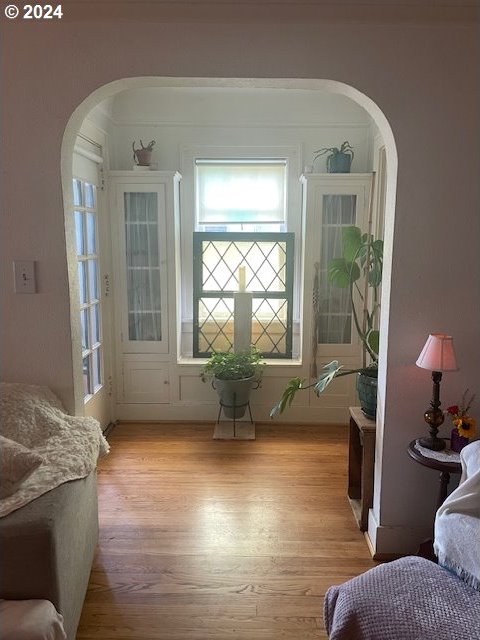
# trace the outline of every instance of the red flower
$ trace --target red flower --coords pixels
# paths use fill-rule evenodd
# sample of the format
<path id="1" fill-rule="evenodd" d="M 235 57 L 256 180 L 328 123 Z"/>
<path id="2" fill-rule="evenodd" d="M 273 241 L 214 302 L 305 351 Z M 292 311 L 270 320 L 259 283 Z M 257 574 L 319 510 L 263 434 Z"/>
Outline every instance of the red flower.
<path id="1" fill-rule="evenodd" d="M 459 409 L 458 405 L 454 405 L 447 408 L 447 412 L 452 415 L 454 415 L 458 413 Z"/>

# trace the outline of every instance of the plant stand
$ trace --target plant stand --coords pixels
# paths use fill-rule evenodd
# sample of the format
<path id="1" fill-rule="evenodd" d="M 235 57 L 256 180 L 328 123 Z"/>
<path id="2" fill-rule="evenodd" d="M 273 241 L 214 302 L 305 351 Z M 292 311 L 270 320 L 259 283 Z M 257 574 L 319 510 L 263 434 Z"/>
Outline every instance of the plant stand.
<path id="1" fill-rule="evenodd" d="M 233 405 L 225 405 L 220 401 L 220 406 L 214 430 L 213 439 L 220 440 L 255 440 L 255 424 L 252 417 L 251 407 L 249 402 L 238 405 L 236 403 L 236 392 L 233 395 Z M 236 410 L 247 406 L 249 417 L 249 421 L 244 419 L 236 420 Z M 225 420 L 221 420 L 221 413 L 224 407 L 233 409 L 234 419 Z"/>

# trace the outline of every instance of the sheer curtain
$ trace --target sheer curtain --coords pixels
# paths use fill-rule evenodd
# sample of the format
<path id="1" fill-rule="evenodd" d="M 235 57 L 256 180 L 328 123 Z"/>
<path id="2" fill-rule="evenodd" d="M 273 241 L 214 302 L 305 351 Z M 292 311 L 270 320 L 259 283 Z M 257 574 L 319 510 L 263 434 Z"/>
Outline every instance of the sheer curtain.
<path id="1" fill-rule="evenodd" d="M 158 214 L 157 193 L 125 193 L 125 200 L 126 271 L 127 275 L 128 332 L 130 340 L 155 341 L 162 340 L 161 327 L 160 270 Z"/>
<path id="2" fill-rule="evenodd" d="M 331 285 L 328 280 L 328 266 L 331 260 L 342 256 L 342 228 L 355 225 L 356 195 L 325 195 L 323 201 L 323 215 L 320 254 L 319 285 L 318 291 L 319 299 L 319 311 L 318 344 L 351 344 L 351 326 L 352 320 L 349 288 L 340 289 Z"/>

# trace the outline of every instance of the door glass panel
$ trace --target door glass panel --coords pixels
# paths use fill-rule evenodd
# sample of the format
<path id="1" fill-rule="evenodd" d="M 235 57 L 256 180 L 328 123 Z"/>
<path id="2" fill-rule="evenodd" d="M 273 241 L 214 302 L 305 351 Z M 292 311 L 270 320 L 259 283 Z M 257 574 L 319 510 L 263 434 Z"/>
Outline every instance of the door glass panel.
<path id="1" fill-rule="evenodd" d="M 161 324 L 161 297 L 159 239 L 157 193 L 126 193 L 124 197 L 125 209 L 125 228 L 126 250 L 128 329 L 130 341 L 162 341 Z"/>
<path id="2" fill-rule="evenodd" d="M 80 304 L 85 304 L 87 301 L 87 295 L 86 272 L 86 266 L 84 261 L 78 263 L 79 292 L 80 296 Z"/>
<path id="3" fill-rule="evenodd" d="M 83 363 L 83 378 L 84 396 L 90 395 L 92 392 L 90 369 L 89 363 L 90 357 L 88 356 L 83 359 L 82 365 Z"/>
<path id="4" fill-rule="evenodd" d="M 74 205 L 77 206 L 82 206 L 83 204 L 83 200 L 82 185 L 80 180 L 74 179 L 73 182 L 73 197 Z"/>
<path id="5" fill-rule="evenodd" d="M 126 222 L 139 223 L 153 222 L 156 223 L 158 218 L 157 193 L 129 192 L 125 194 L 125 218 Z"/>
<path id="6" fill-rule="evenodd" d="M 135 341 L 135 340 L 150 341 L 157 341 L 161 340 L 161 314 L 156 312 L 140 312 L 136 313 L 129 313 L 129 339 Z"/>
<path id="7" fill-rule="evenodd" d="M 89 296 L 91 301 L 98 299 L 98 292 L 97 269 L 97 262 L 94 258 L 93 260 L 88 260 L 89 285 Z"/>
<path id="8" fill-rule="evenodd" d="M 80 313 L 81 321 L 82 346 L 82 350 L 86 350 L 88 348 L 89 342 L 88 338 L 89 334 L 88 329 L 88 309 L 82 309 Z"/>
<path id="9" fill-rule="evenodd" d="M 87 226 L 87 254 L 96 254 L 96 222 L 94 213 L 89 212 L 86 214 Z"/>
<path id="10" fill-rule="evenodd" d="M 322 344 L 350 344 L 352 340 L 352 324 L 350 295 L 349 288 L 341 289 L 331 285 L 328 278 L 328 267 L 332 259 L 339 257 L 343 254 L 342 245 L 342 232 L 344 228 L 356 224 L 356 195 L 324 195 L 323 200 L 323 217 L 322 221 L 318 287 L 319 305 L 318 342 Z"/>
<path id="11" fill-rule="evenodd" d="M 86 207 L 91 209 L 95 208 L 95 186 L 89 183 L 85 183 L 85 205 Z"/>
<path id="12" fill-rule="evenodd" d="M 100 348 L 93 350 L 92 357 L 92 364 L 93 384 L 93 388 L 96 389 L 101 383 L 101 369 Z"/>
<path id="13" fill-rule="evenodd" d="M 127 249 L 127 267 L 159 267 L 159 262 L 158 233 L 158 228 L 156 223 L 127 223 L 126 227 Z"/>
<path id="14" fill-rule="evenodd" d="M 91 307 L 91 319 L 92 341 L 92 346 L 100 342 L 100 337 L 99 314 L 99 304 L 96 304 Z"/>
<path id="15" fill-rule="evenodd" d="M 84 255 L 85 251 L 84 242 L 84 217 L 83 213 L 79 211 L 75 211 L 74 215 L 75 223 L 76 243 L 77 255 Z"/>

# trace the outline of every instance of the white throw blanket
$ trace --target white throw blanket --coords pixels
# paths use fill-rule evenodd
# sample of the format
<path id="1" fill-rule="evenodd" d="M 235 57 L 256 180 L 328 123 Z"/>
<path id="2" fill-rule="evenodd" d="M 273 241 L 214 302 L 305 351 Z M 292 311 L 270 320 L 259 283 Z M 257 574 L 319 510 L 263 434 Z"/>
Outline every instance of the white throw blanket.
<path id="1" fill-rule="evenodd" d="M 458 488 L 454 490 L 437 511 L 435 523 L 435 536 L 434 549 L 440 564 L 454 572 L 472 587 L 480 590 L 480 441 L 475 441 L 466 446 L 461 452 L 462 475 Z"/>
<path id="2" fill-rule="evenodd" d="M 103 436 L 98 421 L 92 418 L 76 417 L 66 414 L 58 398 L 46 387 L 16 383 L 0 383 L 0 435 L 17 442 L 40 455 L 45 460 L 20 486 L 14 494 L 0 500 L 0 517 L 5 516 L 65 482 L 85 477 L 96 467 L 98 457 L 108 453 L 109 445 Z"/>

